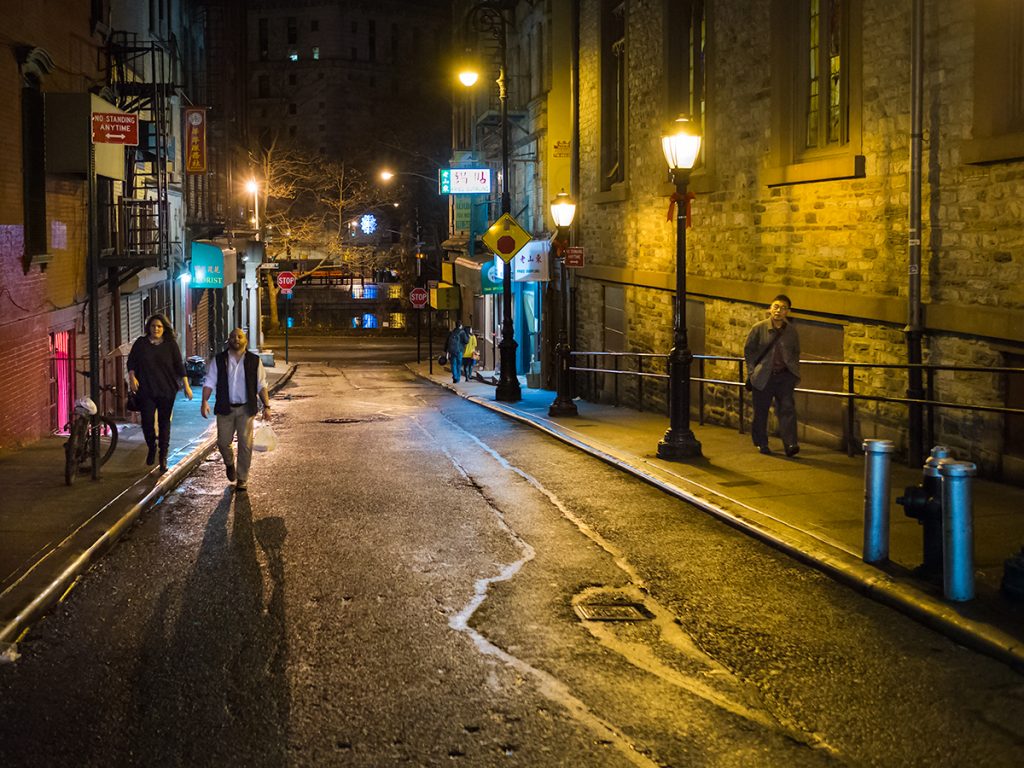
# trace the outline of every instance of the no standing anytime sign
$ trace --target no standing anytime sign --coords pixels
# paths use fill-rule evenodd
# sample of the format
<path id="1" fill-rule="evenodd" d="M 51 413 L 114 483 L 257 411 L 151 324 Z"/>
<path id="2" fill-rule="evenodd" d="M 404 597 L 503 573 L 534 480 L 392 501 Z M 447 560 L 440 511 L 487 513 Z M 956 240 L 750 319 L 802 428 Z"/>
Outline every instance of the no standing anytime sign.
<path id="1" fill-rule="evenodd" d="M 92 112 L 92 143 L 97 144 L 115 144 L 135 146 L 139 144 L 139 135 L 138 114 Z"/>

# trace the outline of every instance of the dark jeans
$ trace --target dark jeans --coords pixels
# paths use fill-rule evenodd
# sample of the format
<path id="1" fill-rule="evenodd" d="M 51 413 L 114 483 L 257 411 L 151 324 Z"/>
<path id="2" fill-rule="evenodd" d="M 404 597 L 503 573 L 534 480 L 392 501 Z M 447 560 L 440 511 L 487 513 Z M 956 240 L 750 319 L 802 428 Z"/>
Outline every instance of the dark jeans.
<path id="1" fill-rule="evenodd" d="M 174 396 L 164 397 L 141 396 L 139 400 L 140 406 L 140 417 L 143 434 L 148 447 L 159 445 L 160 457 L 166 457 L 168 452 L 171 416 L 175 400 Z M 154 415 L 156 415 L 156 429 L 154 429 Z"/>
<path id="2" fill-rule="evenodd" d="M 754 389 L 752 393 L 753 407 L 753 417 L 751 431 L 753 443 L 757 446 L 767 446 L 768 442 L 767 426 L 769 410 L 774 400 L 775 413 L 779 426 L 779 434 L 785 447 L 797 446 L 798 442 L 797 435 L 797 421 L 794 397 L 794 392 L 798 379 L 788 369 L 778 373 L 773 373 L 763 391 Z"/>

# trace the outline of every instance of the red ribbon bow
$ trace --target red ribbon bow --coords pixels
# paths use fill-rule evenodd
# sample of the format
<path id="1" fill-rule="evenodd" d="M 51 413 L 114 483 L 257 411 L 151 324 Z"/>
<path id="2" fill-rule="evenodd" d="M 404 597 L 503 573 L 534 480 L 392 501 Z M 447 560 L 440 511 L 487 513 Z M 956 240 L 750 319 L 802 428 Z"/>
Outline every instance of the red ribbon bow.
<path id="1" fill-rule="evenodd" d="M 685 213 L 685 224 L 686 228 L 690 228 L 691 224 L 691 203 L 695 196 L 693 192 L 688 192 L 684 195 L 680 195 L 678 192 L 674 192 L 671 196 L 666 220 L 671 221 L 676 217 L 676 205 L 681 201 L 685 201 L 686 208 Z"/>

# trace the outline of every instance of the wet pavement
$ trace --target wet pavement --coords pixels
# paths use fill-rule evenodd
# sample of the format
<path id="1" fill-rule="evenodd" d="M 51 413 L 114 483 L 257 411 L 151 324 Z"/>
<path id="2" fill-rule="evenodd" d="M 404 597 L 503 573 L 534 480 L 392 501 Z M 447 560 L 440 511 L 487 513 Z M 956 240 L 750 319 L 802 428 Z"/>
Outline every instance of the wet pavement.
<path id="1" fill-rule="evenodd" d="M 730 428 L 693 424 L 704 456 L 689 462 L 668 462 L 655 457 L 668 423 L 663 415 L 577 400 L 578 416 L 550 418 L 548 411 L 554 392 L 522 386 L 522 400 L 514 404 L 496 402 L 494 386 L 481 380 L 453 384 L 448 371 L 426 362 L 408 366 L 415 373 L 476 403 L 528 424 L 643 479 L 972 648 L 1024 670 L 1024 606 L 1006 599 L 998 590 L 1004 561 L 1024 545 L 1024 489 L 983 480 L 974 480 L 974 538 L 977 598 L 961 604 L 943 599 L 941 583 L 917 577 L 913 570 L 921 561 L 921 527 L 893 503 L 890 512 L 890 562 L 877 566 L 863 563 L 864 458 L 805 444 L 798 457 L 764 456 L 755 451 L 748 436 Z M 63 438 L 49 438 L 0 457 L 0 657 L 16 658 L 18 639 L 144 511 L 176 486 L 214 448 L 213 423 L 199 416 L 198 390 L 192 403 L 181 398 L 175 408 L 168 473 L 162 475 L 144 466 L 145 447 L 138 425 L 122 425 L 118 448 L 97 482 L 84 477 L 68 488 L 63 482 Z M 892 499 L 922 479 L 920 470 L 892 465 Z M 280 362 L 267 372 L 274 390 L 284 385 L 295 369 Z"/>
<path id="2" fill-rule="evenodd" d="M 864 456 L 850 457 L 829 448 L 803 444 L 799 455 L 790 459 L 779 449 L 769 457 L 758 453 L 748 435 L 723 426 L 691 424 L 697 439 L 702 445 L 702 457 L 686 462 L 671 462 L 657 458 L 657 447 L 669 424 L 665 415 L 576 399 L 577 416 L 552 417 L 547 413 L 556 393 L 522 386 L 522 400 L 513 404 L 495 401 L 495 386 L 485 381 L 489 372 L 479 372 L 473 381 L 454 384 L 448 371 L 428 361 L 409 366 L 414 372 L 477 403 L 529 424 L 654 484 L 861 591 L 968 646 L 1024 670 L 1024 604 L 1009 600 L 1000 590 L 1004 561 L 1021 550 L 1024 540 L 1024 488 L 978 479 L 973 480 L 975 599 L 958 603 L 944 599 L 941 581 L 914 574 L 922 559 L 922 528 L 894 502 L 907 486 L 920 484 L 923 472 L 894 463 L 891 467 L 890 556 L 886 563 L 871 566 L 862 560 L 864 529 Z"/>

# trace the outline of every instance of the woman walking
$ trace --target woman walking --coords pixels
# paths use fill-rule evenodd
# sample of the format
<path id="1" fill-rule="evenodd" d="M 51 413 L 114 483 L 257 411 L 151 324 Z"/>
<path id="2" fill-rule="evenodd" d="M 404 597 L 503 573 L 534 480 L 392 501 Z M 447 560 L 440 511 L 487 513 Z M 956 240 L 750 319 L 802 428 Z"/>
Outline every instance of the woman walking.
<path id="1" fill-rule="evenodd" d="M 149 317 L 146 322 L 146 334 L 135 341 L 129 354 L 127 364 L 130 390 L 137 395 L 140 408 L 141 425 L 148 449 L 146 465 L 153 466 L 159 449 L 160 472 L 166 472 L 171 416 L 177 391 L 183 388 L 187 398 L 191 401 L 193 395 L 173 330 L 164 315 L 156 314 Z M 156 416 L 156 427 L 154 430 L 154 416 Z"/>

